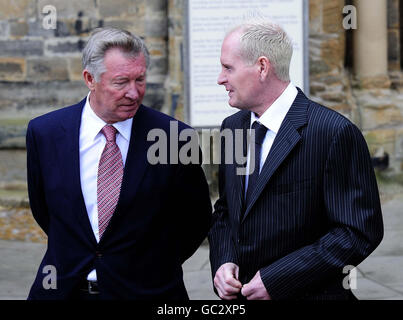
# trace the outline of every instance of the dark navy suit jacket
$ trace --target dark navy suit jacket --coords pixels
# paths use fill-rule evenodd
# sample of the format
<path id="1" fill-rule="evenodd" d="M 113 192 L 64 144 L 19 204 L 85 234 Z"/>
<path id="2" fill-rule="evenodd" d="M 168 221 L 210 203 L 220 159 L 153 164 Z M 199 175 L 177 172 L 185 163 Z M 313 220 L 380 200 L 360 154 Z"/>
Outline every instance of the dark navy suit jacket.
<path id="1" fill-rule="evenodd" d="M 79 104 L 58 110 L 34 119 L 29 123 L 27 133 L 27 154 L 29 198 L 34 218 L 48 236 L 48 247 L 30 292 L 29 299 L 68 299 L 80 281 L 95 267 L 102 299 L 188 299 L 183 280 L 182 263 L 193 254 L 207 234 L 211 220 L 211 205 L 206 179 L 199 164 L 163 164 L 151 165 L 147 160 L 147 150 L 155 142 L 146 140 L 150 129 L 159 128 L 165 130 L 170 141 L 170 121 L 177 121 L 172 118 L 142 105 L 134 117 L 131 136 L 119 201 L 115 212 L 101 240 L 97 243 L 90 224 L 81 190 L 79 162 L 79 131 L 84 99 Z M 48 265 L 55 266 L 57 273 L 57 289 L 45 289 L 42 282 L 48 274 L 43 269 Z M 190 127 L 178 121 L 179 131 Z"/>
<path id="2" fill-rule="evenodd" d="M 237 165 L 221 165 L 219 173 L 220 194 L 213 213 L 214 224 L 209 235 L 211 264 L 213 277 L 220 266 L 227 262 L 236 263 L 240 269 L 240 281 L 244 284 L 250 281 L 259 270 L 265 287 L 273 299 L 345 299 L 354 298 L 350 290 L 343 289 L 343 281 L 347 275 L 342 271 L 345 266 L 356 266 L 376 248 L 383 236 L 383 225 L 377 185 L 366 143 L 359 129 L 347 119 L 336 112 L 310 101 L 300 89 L 278 132 L 259 176 L 256 189 L 251 196 L 251 203 L 243 212 L 244 176 L 236 174 Z M 250 111 L 241 111 L 223 120 L 222 129 L 250 129 Z"/>

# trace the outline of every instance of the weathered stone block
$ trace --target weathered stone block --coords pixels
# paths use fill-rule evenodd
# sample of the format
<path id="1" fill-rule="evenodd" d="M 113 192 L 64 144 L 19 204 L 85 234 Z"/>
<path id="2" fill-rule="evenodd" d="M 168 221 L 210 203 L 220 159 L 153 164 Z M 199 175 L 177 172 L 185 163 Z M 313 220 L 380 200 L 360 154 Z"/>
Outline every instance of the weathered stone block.
<path id="1" fill-rule="evenodd" d="M 145 35 L 148 37 L 167 37 L 168 35 L 168 21 L 166 17 L 159 17 L 161 18 L 147 19 L 145 22 Z"/>
<path id="2" fill-rule="evenodd" d="M 322 60 L 316 60 L 310 59 L 309 68 L 309 72 L 311 76 L 316 75 L 325 74 L 331 71 L 328 65 Z"/>
<path id="3" fill-rule="evenodd" d="M 89 91 L 83 81 L 45 81 L 43 82 L 0 82 L 0 119 L 5 118 L 9 118 L 10 114 L 27 115 L 32 117 L 55 109 L 74 104 L 82 100 Z"/>
<path id="4" fill-rule="evenodd" d="M 0 37 L 9 37 L 9 22 L 7 21 L 0 21 Z"/>
<path id="5" fill-rule="evenodd" d="M 9 148 L 25 148 L 25 138 L 26 130 L 28 119 L 24 118 L 2 118 L 0 121 L 0 149 Z"/>
<path id="6" fill-rule="evenodd" d="M 11 21 L 9 25 L 9 34 L 11 38 L 18 38 L 23 37 L 28 35 L 28 24 L 25 22 L 21 22 Z"/>
<path id="7" fill-rule="evenodd" d="M 167 12 L 167 0 L 147 0 L 146 3 L 146 13 L 151 13 L 161 11 L 165 13 Z"/>
<path id="8" fill-rule="evenodd" d="M 321 46 L 322 50 L 321 55 L 323 60 L 328 66 L 330 70 L 335 69 L 341 69 L 344 64 L 345 44 L 344 33 L 337 36 L 338 37 L 333 37 L 327 40 L 324 40 Z"/>
<path id="9" fill-rule="evenodd" d="M 82 65 L 82 59 L 79 57 L 72 57 L 74 58 L 69 58 L 68 61 L 69 79 L 72 81 L 83 81 L 82 70 L 83 72 Z"/>
<path id="10" fill-rule="evenodd" d="M 341 103 L 345 101 L 345 95 L 344 93 L 340 91 L 341 92 L 327 92 L 320 95 L 323 100 L 327 101 Z"/>
<path id="11" fill-rule="evenodd" d="M 23 189 L 23 187 L 17 185 L 16 181 L 26 181 L 26 150 L 0 150 L 0 189 Z M 28 122 L 28 119 L 25 123 L 25 126 Z"/>
<path id="12" fill-rule="evenodd" d="M 110 17 L 134 15 L 138 18 L 144 16 L 141 14 L 145 12 L 145 1 L 143 0 L 136 1 L 128 0 L 117 0 L 113 1 L 105 0 L 99 0 L 98 2 L 99 14 L 103 17 Z"/>
<path id="13" fill-rule="evenodd" d="M 396 62 L 396 61 L 400 62 L 400 32 L 397 30 L 388 30 L 388 60 L 391 62 Z"/>
<path id="14" fill-rule="evenodd" d="M 391 84 L 391 82 L 388 76 L 382 75 L 378 75 L 380 76 L 369 77 L 365 77 L 357 78 L 355 83 L 354 85 L 362 89 L 371 89 L 386 88 L 390 88 Z"/>
<path id="15" fill-rule="evenodd" d="M 24 80 L 26 73 L 26 62 L 24 58 L 13 58 L 9 57 L 11 58 L 0 58 L 0 80 L 9 81 L 19 81 Z"/>
<path id="16" fill-rule="evenodd" d="M 0 56 L 15 56 L 19 57 L 24 56 L 39 56 L 43 55 L 44 49 L 43 42 L 39 40 L 4 40 L 0 42 Z"/>
<path id="17" fill-rule="evenodd" d="M 343 15 L 344 0 L 334 0 L 330 1 L 323 1 L 323 30 L 326 33 L 332 33 L 345 32 L 342 25 Z"/>
<path id="18" fill-rule="evenodd" d="M 147 46 L 149 50 L 151 56 L 156 58 L 157 57 L 167 57 L 167 44 L 165 40 L 160 38 L 147 38 Z"/>
<path id="19" fill-rule="evenodd" d="M 0 20 L 16 19 L 20 19 L 27 18 L 35 16 L 35 2 L 31 0 L 0 0 Z"/>
<path id="20" fill-rule="evenodd" d="M 167 60 L 165 57 L 161 58 L 155 58 L 151 56 L 149 70 L 148 68 L 148 73 L 151 75 L 158 74 L 165 75 L 167 72 Z"/>
<path id="21" fill-rule="evenodd" d="M 66 59 L 60 58 L 28 58 L 27 61 L 27 79 L 33 81 L 43 81 L 64 80 L 68 80 L 69 78 Z"/>
<path id="22" fill-rule="evenodd" d="M 324 92 L 326 89 L 326 87 L 321 83 L 315 83 L 311 81 L 310 84 L 310 93 L 313 95 L 315 95 L 320 92 Z"/>
<path id="23" fill-rule="evenodd" d="M 163 84 L 157 83 L 147 83 L 147 89 L 146 94 L 143 101 L 144 104 L 154 109 L 158 110 L 162 109 L 161 108 L 164 104 L 165 90 Z"/>
<path id="24" fill-rule="evenodd" d="M 396 158 L 401 159 L 403 159 L 403 129 L 399 129 L 397 130 L 396 131 L 396 143 L 395 147 L 396 153 Z"/>
<path id="25" fill-rule="evenodd" d="M 387 0 L 387 12 L 388 16 L 387 18 L 388 28 L 399 28 L 399 0 Z"/>
<path id="26" fill-rule="evenodd" d="M 322 29 L 322 1 L 320 0 L 310 0 L 309 3 L 309 22 L 310 34 L 317 34 L 321 33 Z"/>
<path id="27" fill-rule="evenodd" d="M 378 130 L 364 131 L 363 134 L 368 146 L 371 156 L 375 154 L 378 149 L 382 147 L 390 156 L 395 154 L 395 145 L 396 133 L 394 129 L 376 129 Z"/>
<path id="28" fill-rule="evenodd" d="M 85 45 L 85 41 L 83 39 L 79 38 L 70 38 L 67 40 L 58 40 L 50 39 L 46 41 L 46 51 L 51 53 L 52 54 L 64 55 L 67 54 L 80 54 L 81 56 L 81 53 Z"/>
<path id="29" fill-rule="evenodd" d="M 144 23 L 141 19 L 121 19 L 111 18 L 113 19 L 108 18 L 103 21 L 104 23 L 103 22 L 104 27 L 113 27 L 123 29 L 128 31 L 138 36 L 143 37 L 144 37 L 145 32 Z"/>
<path id="30" fill-rule="evenodd" d="M 37 20 L 35 21 L 29 21 L 28 24 L 28 36 L 37 37 L 42 37 L 47 38 L 56 36 L 55 35 L 56 29 L 45 29 L 42 24 L 42 20 Z"/>
<path id="31" fill-rule="evenodd" d="M 361 106 L 362 124 L 364 130 L 374 129 L 378 128 L 382 126 L 389 126 L 399 124 L 403 122 L 403 118 L 401 113 L 399 109 L 395 105 L 391 104 L 383 104 L 375 105 L 367 105 Z"/>

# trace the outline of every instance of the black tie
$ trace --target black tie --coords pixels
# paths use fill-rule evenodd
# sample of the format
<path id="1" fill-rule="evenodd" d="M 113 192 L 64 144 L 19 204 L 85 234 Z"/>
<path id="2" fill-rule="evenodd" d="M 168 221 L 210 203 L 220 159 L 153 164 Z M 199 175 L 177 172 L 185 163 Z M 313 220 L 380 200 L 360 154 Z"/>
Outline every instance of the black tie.
<path id="1" fill-rule="evenodd" d="M 253 173 L 249 176 L 247 192 L 246 195 L 244 212 L 248 206 L 254 189 L 255 189 L 257 180 L 259 175 L 260 168 L 261 148 L 263 141 L 267 131 L 267 128 L 263 125 L 256 121 L 252 124 L 252 128 L 255 132 L 255 155 L 251 154 L 250 157 L 250 162 L 254 161 L 255 166 Z M 250 142 L 253 143 L 253 141 Z"/>

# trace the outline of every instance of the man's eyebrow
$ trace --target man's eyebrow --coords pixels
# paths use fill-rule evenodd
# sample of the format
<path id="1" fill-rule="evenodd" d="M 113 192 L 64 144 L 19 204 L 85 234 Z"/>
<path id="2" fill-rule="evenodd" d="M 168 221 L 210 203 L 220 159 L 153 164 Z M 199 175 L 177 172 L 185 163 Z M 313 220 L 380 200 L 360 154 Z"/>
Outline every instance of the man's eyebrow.
<path id="1" fill-rule="evenodd" d="M 118 76 L 112 79 L 115 80 L 125 80 L 129 78 L 126 76 Z"/>

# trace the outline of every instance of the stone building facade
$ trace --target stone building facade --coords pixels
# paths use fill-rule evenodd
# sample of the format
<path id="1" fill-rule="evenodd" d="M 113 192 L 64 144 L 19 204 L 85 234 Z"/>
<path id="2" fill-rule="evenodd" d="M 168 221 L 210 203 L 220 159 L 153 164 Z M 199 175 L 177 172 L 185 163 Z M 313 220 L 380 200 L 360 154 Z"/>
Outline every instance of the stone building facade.
<path id="1" fill-rule="evenodd" d="M 91 30 L 99 26 L 114 26 L 123 28 L 142 36 L 149 47 L 152 57 L 147 81 L 148 89 L 144 103 L 182 120 L 186 119 L 184 103 L 184 78 L 185 0 L 0 0 L 0 205 L 26 205 L 25 162 L 25 131 L 29 119 L 49 111 L 78 102 L 89 92 L 82 80 L 81 51 Z M 403 79 L 402 75 L 403 47 L 403 0 L 309 0 L 309 31 L 310 95 L 312 99 L 338 111 L 353 121 L 363 132 L 369 146 L 371 154 L 379 160 L 378 167 L 385 176 L 400 177 L 403 171 Z M 357 29 L 347 29 L 343 23 L 349 14 L 342 11 L 347 6 L 355 6 L 357 18 Z M 211 183 L 213 196 L 216 191 L 216 166 L 205 166 L 206 172 Z M 52 12 L 49 5 L 56 8 L 56 29 L 49 29 Z M 10 224 L 2 222 L 5 218 L 0 215 L 0 225 Z"/>

